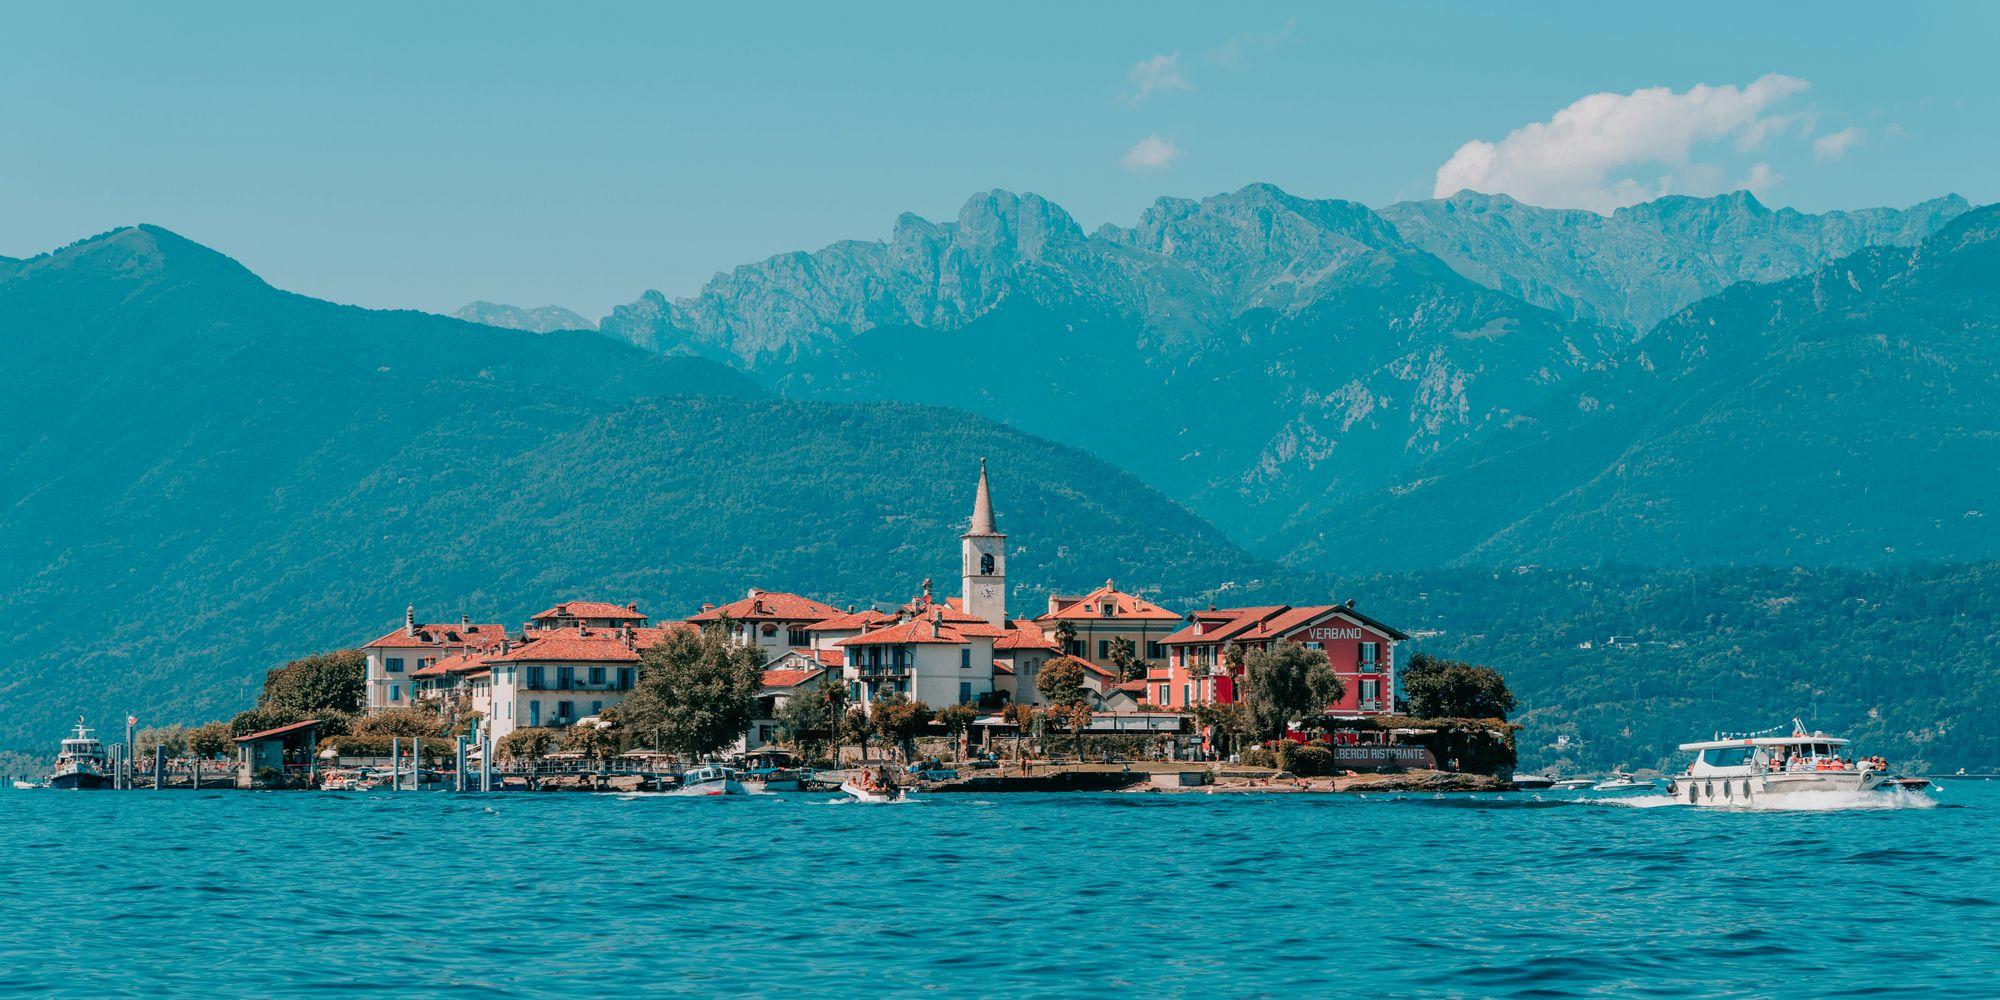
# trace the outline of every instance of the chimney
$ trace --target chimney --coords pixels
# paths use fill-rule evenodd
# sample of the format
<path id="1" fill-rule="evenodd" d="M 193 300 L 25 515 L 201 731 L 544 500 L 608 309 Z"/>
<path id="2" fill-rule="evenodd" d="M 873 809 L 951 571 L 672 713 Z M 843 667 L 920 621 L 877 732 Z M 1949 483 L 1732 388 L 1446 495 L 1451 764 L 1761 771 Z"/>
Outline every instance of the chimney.
<path id="1" fill-rule="evenodd" d="M 701 605 L 701 612 L 706 613 L 714 610 L 715 606 L 713 603 L 706 603 L 706 602 Z"/>
<path id="2" fill-rule="evenodd" d="M 503 656 L 507 655 L 510 651 L 512 643 L 511 639 L 503 637 L 499 644 L 499 654 Z"/>
<path id="3" fill-rule="evenodd" d="M 637 610 L 637 606 L 636 602 L 629 602 L 626 606 L 626 610 L 636 614 Z"/>
<path id="4" fill-rule="evenodd" d="M 940 628 L 942 615 L 940 611 L 933 610 L 930 619 L 931 638 L 940 638 Z"/>
<path id="5" fill-rule="evenodd" d="M 416 632 L 416 624 L 414 616 L 414 604 L 406 605 L 406 619 L 404 628 L 407 635 L 414 636 Z"/>
<path id="6" fill-rule="evenodd" d="M 763 592 L 760 588 L 752 587 L 748 589 L 747 596 L 752 599 L 760 597 Z"/>
<path id="7" fill-rule="evenodd" d="M 461 619 L 461 629 L 468 629 L 471 624 L 469 615 L 462 614 Z"/>
<path id="8" fill-rule="evenodd" d="M 1349 609 L 1353 609 L 1355 606 L 1355 599 L 1349 598 L 1344 605 Z"/>
<path id="9" fill-rule="evenodd" d="M 922 598 L 923 604 L 928 605 L 933 604 L 932 593 L 932 581 L 929 577 L 922 581 Z"/>

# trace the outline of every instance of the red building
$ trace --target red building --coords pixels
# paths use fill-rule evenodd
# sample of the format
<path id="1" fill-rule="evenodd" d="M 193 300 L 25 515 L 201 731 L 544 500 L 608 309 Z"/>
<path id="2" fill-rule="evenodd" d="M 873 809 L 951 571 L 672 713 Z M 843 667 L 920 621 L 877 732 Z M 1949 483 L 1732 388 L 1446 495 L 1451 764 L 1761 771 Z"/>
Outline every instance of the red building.
<path id="1" fill-rule="evenodd" d="M 1329 715 L 1352 716 L 1392 712 L 1395 686 L 1394 646 L 1409 636 L 1356 610 L 1351 600 L 1348 604 L 1300 607 L 1282 605 L 1197 611 L 1189 615 L 1189 624 L 1162 641 L 1168 652 L 1168 667 L 1148 672 L 1148 698 L 1156 704 L 1177 709 L 1208 701 L 1230 703 L 1241 699 L 1242 669 L 1230 667 L 1228 650 L 1233 644 L 1247 653 L 1276 641 L 1296 642 L 1324 652 L 1345 690 L 1341 701 L 1328 707 Z"/>

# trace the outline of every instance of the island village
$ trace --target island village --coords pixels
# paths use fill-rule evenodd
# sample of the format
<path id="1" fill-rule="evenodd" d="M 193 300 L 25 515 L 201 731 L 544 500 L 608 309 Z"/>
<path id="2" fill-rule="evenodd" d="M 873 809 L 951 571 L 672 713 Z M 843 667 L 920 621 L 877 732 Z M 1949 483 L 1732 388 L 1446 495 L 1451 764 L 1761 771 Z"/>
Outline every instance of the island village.
<path id="1" fill-rule="evenodd" d="M 207 780 L 238 787 L 549 788 L 632 791 L 690 788 L 713 776 L 718 790 L 761 779 L 773 788 L 834 788 L 840 776 L 873 767 L 878 786 L 1008 789 L 1336 788 L 1340 778 L 1420 779 L 1430 788 L 1504 788 L 1514 759 L 1503 684 L 1484 668 L 1505 699 L 1494 719 L 1416 719 L 1400 714 L 1398 649 L 1410 636 L 1364 612 L 1355 602 L 1172 610 L 1109 581 L 1083 594 L 1051 594 L 1031 617 L 1010 614 L 1006 544 L 983 459 L 968 526 L 959 538 L 961 573 L 956 595 L 941 594 L 928 579 L 894 607 L 837 607 L 809 595 L 753 587 L 672 618 L 619 600 L 561 600 L 531 615 L 517 628 L 464 616 L 441 621 L 406 606 L 401 623 L 358 644 L 366 672 L 352 734 L 311 716 L 244 732 L 246 712 L 228 734 L 230 764 Z M 675 754 L 643 726 L 621 726 L 627 703 L 644 690 L 649 654 L 678 640 L 719 643 L 729 660 L 754 667 L 754 690 L 740 725 Z M 125 743 L 105 747 L 113 787 L 176 787 L 177 767 L 191 788 L 203 784 L 202 765 L 169 739 L 134 752 L 129 730 Z M 1261 655 L 1279 663 L 1266 687 L 1288 691 L 1292 709 L 1258 722 L 1255 667 Z"/>

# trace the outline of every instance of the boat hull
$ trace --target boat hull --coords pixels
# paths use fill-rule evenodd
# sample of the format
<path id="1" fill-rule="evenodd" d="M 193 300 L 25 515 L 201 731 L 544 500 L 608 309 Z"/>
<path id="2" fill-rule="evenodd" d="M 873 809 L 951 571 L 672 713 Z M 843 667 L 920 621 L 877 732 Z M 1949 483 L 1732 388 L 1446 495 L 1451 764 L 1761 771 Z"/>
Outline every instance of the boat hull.
<path id="1" fill-rule="evenodd" d="M 55 775 L 50 778 L 49 787 L 57 789 L 100 789 L 110 787 L 109 778 L 104 775 L 85 772 L 74 772 Z"/>
<path id="2" fill-rule="evenodd" d="M 743 785 L 735 779 L 713 779 L 682 786 L 670 793 L 683 796 L 706 796 L 739 795 L 746 794 Z"/>
<path id="3" fill-rule="evenodd" d="M 1804 771 L 1761 774 L 1684 776 L 1676 777 L 1668 786 L 1667 794 L 1674 799 L 1696 805 L 1721 807 L 1808 800 L 1822 796 L 1874 792 L 1890 784 L 1888 774 L 1872 771 Z"/>

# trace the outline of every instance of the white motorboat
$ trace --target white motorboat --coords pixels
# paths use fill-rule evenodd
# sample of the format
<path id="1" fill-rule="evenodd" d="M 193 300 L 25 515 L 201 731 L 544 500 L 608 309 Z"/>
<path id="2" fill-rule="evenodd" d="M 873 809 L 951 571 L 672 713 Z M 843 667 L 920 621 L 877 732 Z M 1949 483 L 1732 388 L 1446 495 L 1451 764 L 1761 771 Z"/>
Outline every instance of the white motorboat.
<path id="1" fill-rule="evenodd" d="M 1722 738 L 1683 744 L 1678 748 L 1697 755 L 1686 771 L 1671 779 L 1667 793 L 1675 799 L 1702 806 L 1743 806 L 1755 804 L 1802 804 L 1819 796 L 1924 789 L 1929 783 L 1926 779 L 1899 777 L 1890 772 L 1881 758 L 1853 758 L 1847 749 L 1851 741 L 1806 730 L 1794 719 L 1793 735 Z"/>
<path id="2" fill-rule="evenodd" d="M 695 796 L 738 795 L 746 794 L 735 770 L 716 764 L 704 764 L 682 773 L 680 786 L 671 794 Z"/>
<path id="3" fill-rule="evenodd" d="M 897 782 L 892 772 L 886 767 L 864 768 L 848 777 L 839 785 L 842 792 L 860 802 L 873 803 L 887 803 L 902 799 L 905 791 Z"/>
<path id="4" fill-rule="evenodd" d="M 1593 790 L 1601 792 L 1613 792 L 1651 790 L 1656 784 L 1650 779 L 1640 779 L 1615 768 L 1610 777 L 1592 786 Z"/>
<path id="5" fill-rule="evenodd" d="M 1554 780 L 1553 788 L 1559 790 L 1576 790 L 1593 788 L 1597 783 L 1595 779 L 1583 778 L 1566 778 Z"/>

